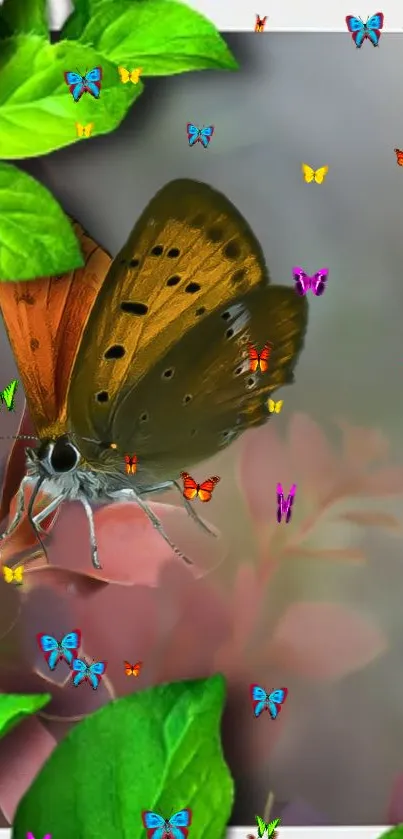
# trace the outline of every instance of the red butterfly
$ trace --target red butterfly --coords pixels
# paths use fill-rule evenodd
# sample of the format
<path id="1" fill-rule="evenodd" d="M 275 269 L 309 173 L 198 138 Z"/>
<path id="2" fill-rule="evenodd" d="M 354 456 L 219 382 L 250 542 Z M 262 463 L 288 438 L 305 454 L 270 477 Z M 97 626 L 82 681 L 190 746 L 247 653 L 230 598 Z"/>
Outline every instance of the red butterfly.
<path id="1" fill-rule="evenodd" d="M 140 661 L 133 665 L 127 661 L 124 661 L 125 672 L 127 676 L 128 676 L 132 675 L 136 677 L 139 675 L 142 665 L 143 662 Z"/>
<path id="2" fill-rule="evenodd" d="M 255 372 L 259 367 L 261 372 L 267 372 L 269 364 L 268 363 L 272 349 L 272 345 L 268 341 L 265 345 L 260 354 L 254 345 L 250 344 L 249 347 L 249 351 L 250 371 Z"/>
<path id="3" fill-rule="evenodd" d="M 184 487 L 183 496 L 188 500 L 192 500 L 198 497 L 203 502 L 207 502 L 211 500 L 213 489 L 220 480 L 220 477 L 214 476 L 199 484 L 186 472 L 181 472 L 180 477 L 182 478 Z"/>
<path id="4" fill-rule="evenodd" d="M 264 28 L 267 20 L 267 16 L 260 18 L 258 14 L 256 14 L 256 17 L 255 32 L 260 32 L 264 31 Z"/>
<path id="5" fill-rule="evenodd" d="M 399 149 L 395 148 L 394 151 L 396 155 L 397 159 L 397 165 L 402 166 L 403 166 L 403 151 Z"/>
<path id="6" fill-rule="evenodd" d="M 135 474 L 137 469 L 137 455 L 134 454 L 131 458 L 128 454 L 124 456 L 124 460 L 126 465 L 126 473 L 129 474 Z"/>

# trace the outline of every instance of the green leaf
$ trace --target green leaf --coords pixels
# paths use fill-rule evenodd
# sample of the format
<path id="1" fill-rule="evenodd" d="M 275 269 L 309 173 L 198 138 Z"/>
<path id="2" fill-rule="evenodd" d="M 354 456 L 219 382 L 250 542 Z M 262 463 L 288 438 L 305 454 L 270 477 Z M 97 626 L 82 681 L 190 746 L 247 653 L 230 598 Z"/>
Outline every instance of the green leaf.
<path id="1" fill-rule="evenodd" d="M 8 732 L 25 718 L 34 714 L 47 704 L 51 698 L 50 694 L 8 694 L 0 693 L 0 737 L 4 737 Z"/>
<path id="2" fill-rule="evenodd" d="M 61 32 L 61 38 L 66 39 L 79 39 L 85 27 L 89 21 L 98 4 L 104 0 L 75 0 L 73 12 L 70 15 L 63 26 Z"/>
<path id="3" fill-rule="evenodd" d="M 144 77 L 176 74 L 188 71 L 208 69 L 220 69 L 233 70 L 238 69 L 238 64 L 213 23 L 189 6 L 171 0 L 108 0 L 104 0 L 93 7 L 91 17 L 79 38 L 82 43 L 90 44 L 102 55 L 117 65 L 122 65 L 130 69 L 141 66 Z"/>
<path id="4" fill-rule="evenodd" d="M 403 839 L 403 824 L 400 824 L 393 827 L 380 835 L 377 839 Z"/>
<path id="5" fill-rule="evenodd" d="M 94 48 L 72 41 L 62 41 L 53 45 L 38 36 L 20 36 L 1 42 L 0 54 L 0 159 L 19 159 L 41 155 L 79 141 L 76 132 L 76 122 L 83 124 L 94 123 L 93 135 L 109 133 L 120 124 L 131 105 L 144 89 L 142 83 L 122 85 L 115 65 L 99 55 Z M 99 100 L 86 93 L 77 104 L 73 99 L 64 80 L 64 72 L 70 69 L 84 71 L 99 65 L 103 68 L 102 90 Z"/>
<path id="6" fill-rule="evenodd" d="M 46 4 L 46 0 L 4 0 L 4 4 L 0 8 L 0 39 L 7 38 L 14 35 L 25 34 L 33 34 L 41 36 L 48 37 L 49 33 Z"/>
<path id="7" fill-rule="evenodd" d="M 0 281 L 14 281 L 34 279 L 38 277 L 58 275 L 83 265 L 83 259 L 78 241 L 69 220 L 55 199 L 46 188 L 26 173 L 9 164 L 0 163 Z"/>
<path id="8" fill-rule="evenodd" d="M 233 783 L 222 755 L 219 727 L 225 695 L 225 681 L 218 675 L 208 679 L 163 685 L 114 701 L 79 724 L 62 740 L 40 772 L 19 805 L 14 819 L 13 839 L 24 839 L 28 830 L 41 837 L 50 830 L 59 839 L 71 839 L 72 835 L 83 839 L 127 837 L 131 839 L 144 839 L 145 834 L 140 812 L 144 809 L 156 811 L 167 818 L 176 811 L 189 806 L 193 812 L 191 839 L 198 839 L 224 836 L 233 801 Z"/>

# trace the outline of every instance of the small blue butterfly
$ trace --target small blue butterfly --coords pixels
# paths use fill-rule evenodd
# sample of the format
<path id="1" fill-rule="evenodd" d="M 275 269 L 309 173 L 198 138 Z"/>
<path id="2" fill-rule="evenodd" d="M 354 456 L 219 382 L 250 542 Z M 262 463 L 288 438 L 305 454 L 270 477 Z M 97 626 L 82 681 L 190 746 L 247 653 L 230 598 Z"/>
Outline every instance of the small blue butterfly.
<path id="1" fill-rule="evenodd" d="M 79 659 L 75 659 L 72 664 L 72 670 L 75 674 L 73 678 L 73 685 L 77 686 L 84 681 L 88 681 L 93 689 L 96 690 L 100 683 L 102 675 L 104 674 L 106 670 L 107 662 L 95 662 L 89 665 L 85 660 Z"/>
<path id="2" fill-rule="evenodd" d="M 349 15 L 345 18 L 348 30 L 350 32 L 357 48 L 361 47 L 365 39 L 368 39 L 374 46 L 378 46 L 380 37 L 384 22 L 384 16 L 382 12 L 378 12 L 367 19 L 365 24 L 361 19 L 351 15 Z"/>
<path id="3" fill-rule="evenodd" d="M 87 93 L 91 94 L 94 98 L 98 99 L 100 95 L 102 75 L 102 69 L 99 65 L 84 75 L 71 71 L 64 72 L 64 78 L 69 88 L 75 102 L 78 102 L 83 94 Z"/>
<path id="4" fill-rule="evenodd" d="M 186 839 L 188 833 L 188 829 L 192 820 L 192 811 L 189 809 L 184 809 L 172 815 L 170 819 L 166 820 L 161 816 L 151 811 L 142 811 L 142 817 L 143 823 L 147 831 L 148 839 Z"/>
<path id="5" fill-rule="evenodd" d="M 77 655 L 81 642 L 81 631 L 77 629 L 64 636 L 60 642 L 52 636 L 43 633 L 37 634 L 36 638 L 40 649 L 44 654 L 50 670 L 54 670 L 58 661 L 64 659 L 70 666 Z"/>
<path id="6" fill-rule="evenodd" d="M 276 719 L 287 696 L 288 692 L 287 688 L 281 688 L 268 694 L 264 689 L 254 683 L 253 685 L 250 685 L 250 692 L 253 709 L 255 717 L 259 717 L 264 710 L 268 711 L 272 720 Z"/>
<path id="7" fill-rule="evenodd" d="M 190 146 L 194 146 L 199 141 L 205 149 L 207 148 L 213 135 L 214 131 L 214 126 L 204 127 L 201 129 L 191 123 L 187 123 L 187 129 L 188 141 Z"/>

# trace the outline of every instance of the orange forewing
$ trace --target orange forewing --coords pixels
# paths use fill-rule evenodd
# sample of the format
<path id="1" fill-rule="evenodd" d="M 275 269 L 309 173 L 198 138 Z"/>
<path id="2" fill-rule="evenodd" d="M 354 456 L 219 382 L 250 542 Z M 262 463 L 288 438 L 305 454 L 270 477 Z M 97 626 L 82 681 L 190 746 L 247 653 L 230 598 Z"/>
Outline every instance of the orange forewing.
<path id="1" fill-rule="evenodd" d="M 199 485 L 187 472 L 181 472 L 180 476 L 182 479 L 184 488 L 183 491 L 183 496 L 188 500 L 192 500 L 197 497 L 203 502 L 207 502 L 211 500 L 213 490 L 215 486 L 220 480 L 220 478 L 216 476 L 211 477 Z"/>
<path id="2" fill-rule="evenodd" d="M 137 677 L 139 674 L 142 666 L 142 662 L 140 661 L 133 665 L 127 661 L 124 661 L 125 672 L 127 676 L 133 675 L 133 676 Z"/>
<path id="3" fill-rule="evenodd" d="M 84 267 L 58 277 L 40 278 L 30 282 L 0 283 L 0 304 L 9 339 L 18 367 L 35 431 L 40 437 L 55 436 L 66 432 L 66 422 L 67 396 L 71 373 L 83 332 L 95 299 L 112 260 L 84 231 L 79 224 L 74 223 L 74 228 L 80 242 L 85 262 Z"/>

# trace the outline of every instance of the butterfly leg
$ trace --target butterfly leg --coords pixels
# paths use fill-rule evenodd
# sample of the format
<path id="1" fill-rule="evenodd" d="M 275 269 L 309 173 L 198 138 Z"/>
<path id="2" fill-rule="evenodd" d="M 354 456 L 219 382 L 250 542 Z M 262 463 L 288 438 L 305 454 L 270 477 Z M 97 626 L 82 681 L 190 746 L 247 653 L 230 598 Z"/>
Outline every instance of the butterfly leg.
<path id="1" fill-rule="evenodd" d="M 27 517 L 33 529 L 37 536 L 43 553 L 47 561 L 47 555 L 45 547 L 42 541 L 40 533 L 36 525 L 32 514 L 34 505 L 39 493 L 40 488 L 45 481 L 45 477 L 40 477 L 37 481 L 35 485 L 31 496 L 29 502 L 27 512 Z"/>
<path id="2" fill-rule="evenodd" d="M 193 562 L 178 549 L 175 544 L 171 541 L 164 528 L 161 522 L 149 507 L 147 503 L 142 499 L 140 495 L 135 492 L 131 489 L 122 489 L 115 492 L 108 493 L 108 497 L 121 501 L 130 499 L 134 500 L 145 513 L 152 524 L 156 529 L 164 540 L 175 554 L 181 558 L 186 564 L 193 565 Z"/>
<path id="3" fill-rule="evenodd" d="M 37 532 L 42 534 L 48 532 L 40 526 L 43 521 L 60 506 L 63 501 L 65 496 L 61 494 L 52 499 L 52 501 L 36 514 L 33 518 L 34 525 Z"/>
<path id="4" fill-rule="evenodd" d="M 185 508 L 192 519 L 207 533 L 217 538 L 217 534 L 212 530 L 209 527 L 198 515 L 193 506 L 188 499 L 183 498 L 182 488 L 178 482 L 172 479 L 171 481 L 167 481 L 146 490 L 139 494 L 150 494 L 163 491 L 175 487 L 181 495 Z"/>
<path id="5" fill-rule="evenodd" d="M 98 558 L 98 551 L 96 539 L 95 528 L 93 513 L 91 506 L 85 495 L 79 496 L 79 500 L 83 506 L 86 514 L 89 527 L 90 541 L 92 561 L 93 565 L 97 570 L 101 570 L 101 566 Z"/>
<path id="6" fill-rule="evenodd" d="M 1 540 L 7 537 L 15 530 L 19 523 L 24 513 L 25 505 L 25 499 L 24 492 L 26 485 L 37 479 L 30 476 L 25 476 L 22 480 L 18 491 L 17 498 L 17 502 L 16 511 L 14 517 L 10 523 L 5 531 L 1 534 L 0 538 Z"/>

